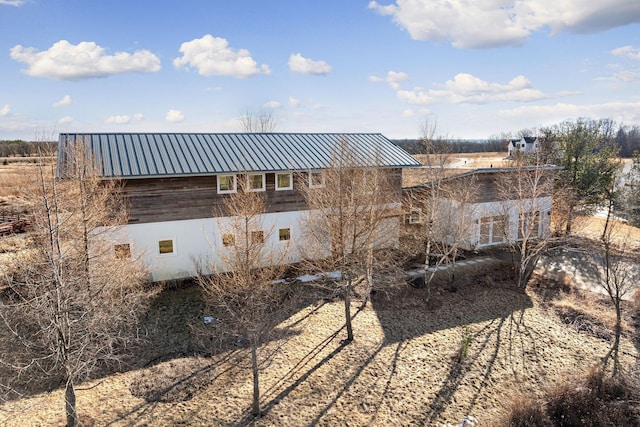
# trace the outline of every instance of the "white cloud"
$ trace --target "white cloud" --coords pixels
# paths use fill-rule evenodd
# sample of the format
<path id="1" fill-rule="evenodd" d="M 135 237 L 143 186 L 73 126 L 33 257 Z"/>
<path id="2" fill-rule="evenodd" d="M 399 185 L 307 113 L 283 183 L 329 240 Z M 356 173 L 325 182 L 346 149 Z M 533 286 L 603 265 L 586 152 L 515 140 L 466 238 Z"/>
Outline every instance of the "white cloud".
<path id="1" fill-rule="evenodd" d="M 326 75 L 331 72 L 332 68 L 329 64 L 324 61 L 315 61 L 311 59 L 303 57 L 300 53 L 295 54 L 291 54 L 289 58 L 288 63 L 289 69 L 293 72 L 315 75 Z"/>
<path id="2" fill-rule="evenodd" d="M 57 121 L 58 126 L 59 125 L 67 125 L 73 122 L 73 117 L 69 116 L 65 116 L 61 118 Z"/>
<path id="3" fill-rule="evenodd" d="M 298 107 L 300 104 L 300 100 L 295 98 L 291 96 L 289 96 L 288 101 L 290 106 L 296 108 L 294 107 Z"/>
<path id="4" fill-rule="evenodd" d="M 637 60 L 640 60 L 640 48 L 634 48 L 631 46 L 625 46 L 619 48 L 613 49 L 610 53 L 616 56 Z"/>
<path id="5" fill-rule="evenodd" d="M 601 118 L 606 117 L 620 123 L 640 123 L 640 102 L 611 102 L 609 103 L 580 105 L 564 103 L 559 103 L 551 105 L 535 106 L 523 106 L 509 110 L 503 110 L 499 112 L 499 116 L 510 118 L 523 118 L 529 121 L 529 123 L 537 121 L 540 122 L 544 121 L 548 124 L 557 123 L 570 118 L 586 117 Z"/>
<path id="6" fill-rule="evenodd" d="M 108 117 L 105 121 L 106 123 L 113 124 L 127 124 L 132 122 L 133 121 L 139 121 L 143 119 L 144 115 L 141 113 L 137 113 L 132 116 L 126 115 L 116 115 Z"/>
<path id="7" fill-rule="evenodd" d="M 0 0 L 0 5 L 16 6 L 17 7 L 21 6 L 26 2 L 23 0 Z"/>
<path id="8" fill-rule="evenodd" d="M 223 87 L 221 86 L 217 86 L 213 87 L 207 87 L 206 90 L 208 92 L 218 92 L 223 90 Z"/>
<path id="9" fill-rule="evenodd" d="M 9 104 L 5 104 L 1 109 L 0 107 L 0 116 L 7 116 L 11 110 L 11 108 Z"/>
<path id="10" fill-rule="evenodd" d="M 450 41 L 453 46 L 460 48 L 482 48 L 523 44 L 532 33 L 540 31 L 548 31 L 553 35 L 566 31 L 581 33 L 597 32 L 640 21 L 640 2 L 633 0 L 608 0 L 604 1 L 582 0 L 396 0 L 388 5 L 382 5 L 375 1 L 370 1 L 368 8 L 376 10 L 380 15 L 391 16 L 396 24 L 408 31 L 414 40 Z"/>
<path id="11" fill-rule="evenodd" d="M 402 116 L 405 117 L 411 117 L 415 116 L 415 114 L 414 110 L 410 109 L 406 109 L 402 112 Z"/>
<path id="12" fill-rule="evenodd" d="M 167 113 L 165 118 L 167 122 L 174 123 L 178 123 L 183 121 L 185 117 L 184 118 L 184 114 L 181 111 L 172 109 L 167 112 Z"/>
<path id="13" fill-rule="evenodd" d="M 386 82 L 392 89 L 397 90 L 399 89 L 400 83 L 408 79 L 408 75 L 406 73 L 402 72 L 389 71 L 386 77 L 378 77 L 373 75 L 368 77 L 369 81 L 376 83 L 382 82 Z"/>
<path id="14" fill-rule="evenodd" d="M 74 45 L 65 40 L 61 40 L 45 51 L 39 51 L 33 47 L 26 48 L 20 45 L 13 46 L 10 51 L 11 58 L 19 62 L 25 63 L 29 66 L 24 72 L 28 75 L 35 77 L 44 77 L 62 80 L 77 80 L 107 76 L 117 74 L 135 72 L 156 72 L 160 70 L 160 59 L 148 50 L 140 50 L 133 53 L 117 52 L 113 55 L 105 55 L 105 49 L 92 42 L 84 42 Z"/>
<path id="15" fill-rule="evenodd" d="M 421 88 L 416 88 L 412 90 L 397 90 L 397 97 L 410 104 L 421 105 L 440 103 L 450 103 L 459 104 L 464 103 L 483 104 L 502 101 L 521 102 L 527 102 L 550 98 L 556 96 L 566 96 L 572 94 L 568 92 L 557 94 L 553 96 L 547 95 L 538 90 L 531 89 L 531 83 L 525 76 L 517 76 L 506 84 L 493 83 L 485 81 L 468 73 L 459 73 L 453 79 L 439 85 L 439 89 L 426 90 Z"/>
<path id="16" fill-rule="evenodd" d="M 269 101 L 263 105 L 264 107 L 270 109 L 274 109 L 281 108 L 282 106 L 282 104 L 280 102 L 276 101 Z"/>
<path id="17" fill-rule="evenodd" d="M 259 74 L 272 74 L 267 64 L 259 66 L 251 56 L 248 50 L 244 49 L 235 50 L 229 47 L 229 43 L 226 39 L 217 37 L 207 34 L 201 38 L 182 43 L 180 49 L 182 56 L 173 60 L 173 65 L 177 68 L 185 68 L 183 69 L 195 68 L 200 75 L 208 77 L 211 76 L 230 76 L 240 79 L 250 77 Z"/>
<path id="18" fill-rule="evenodd" d="M 73 101 L 69 95 L 65 95 L 63 98 L 58 101 L 54 103 L 53 102 L 53 107 L 59 107 L 71 105 Z"/>

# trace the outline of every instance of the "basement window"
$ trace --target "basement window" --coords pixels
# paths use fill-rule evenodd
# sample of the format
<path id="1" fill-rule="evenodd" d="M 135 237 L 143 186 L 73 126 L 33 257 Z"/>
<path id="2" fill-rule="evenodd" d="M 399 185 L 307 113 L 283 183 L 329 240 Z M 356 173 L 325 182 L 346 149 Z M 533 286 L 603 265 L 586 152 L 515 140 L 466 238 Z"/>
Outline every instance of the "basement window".
<path id="1" fill-rule="evenodd" d="M 279 229 L 279 241 L 289 241 L 291 237 L 291 235 L 290 228 L 281 228 L 283 229 Z"/>
<path id="2" fill-rule="evenodd" d="M 276 189 L 277 191 L 282 190 L 290 190 L 293 188 L 293 184 L 292 173 L 276 173 L 276 180 L 275 178 L 276 184 Z"/>
<path id="3" fill-rule="evenodd" d="M 223 246 L 227 247 L 231 247 L 235 245 L 235 238 L 234 234 L 230 233 L 224 233 L 222 236 L 222 240 Z"/>
<path id="4" fill-rule="evenodd" d="M 411 208 L 409 213 L 407 216 L 407 220 L 408 224 L 423 224 L 422 209 L 418 208 Z"/>
<path id="5" fill-rule="evenodd" d="M 122 260 L 123 259 L 127 259 L 131 258 L 131 249 L 130 244 L 126 243 L 128 244 L 118 244 L 114 245 L 114 251 L 116 259 Z"/>
<path id="6" fill-rule="evenodd" d="M 166 239 L 164 240 L 160 240 L 158 244 L 158 246 L 159 254 L 163 255 L 164 254 L 170 254 L 174 253 L 174 243 L 173 239 Z"/>
<path id="7" fill-rule="evenodd" d="M 251 242 L 254 244 L 260 244 L 264 243 L 264 231 L 260 230 L 258 231 L 252 231 L 251 234 Z"/>
<path id="8" fill-rule="evenodd" d="M 235 193 L 237 190 L 236 175 L 219 175 L 217 178 L 217 190 L 219 194 L 231 193 Z"/>

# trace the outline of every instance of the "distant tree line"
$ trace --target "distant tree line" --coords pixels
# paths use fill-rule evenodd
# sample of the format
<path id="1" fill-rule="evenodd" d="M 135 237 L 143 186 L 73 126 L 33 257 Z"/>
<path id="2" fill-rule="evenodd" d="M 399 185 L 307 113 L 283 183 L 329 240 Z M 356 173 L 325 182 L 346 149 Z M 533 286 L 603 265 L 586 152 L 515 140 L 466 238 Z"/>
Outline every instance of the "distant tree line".
<path id="1" fill-rule="evenodd" d="M 57 143 L 55 142 L 30 141 L 16 140 L 0 140 L 0 157 L 27 157 L 35 155 L 41 152 L 48 153 L 56 152 L 54 149 Z"/>
<path id="2" fill-rule="evenodd" d="M 446 139 L 439 142 L 444 145 L 445 151 L 449 153 L 464 153 L 487 152 L 502 152 L 507 150 L 506 142 L 501 139 L 489 139 L 485 140 L 469 139 Z M 424 144 L 423 139 L 404 139 L 402 140 L 393 140 L 393 142 L 411 154 L 428 154 Z"/>

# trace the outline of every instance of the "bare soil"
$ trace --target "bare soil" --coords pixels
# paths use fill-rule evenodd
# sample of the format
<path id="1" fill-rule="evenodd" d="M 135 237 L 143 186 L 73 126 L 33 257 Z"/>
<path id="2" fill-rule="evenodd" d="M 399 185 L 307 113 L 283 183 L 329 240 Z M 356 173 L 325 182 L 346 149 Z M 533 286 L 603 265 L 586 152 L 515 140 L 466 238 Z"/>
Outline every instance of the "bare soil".
<path id="1" fill-rule="evenodd" d="M 198 287 L 166 289 L 159 295 L 140 328 L 149 341 L 133 353 L 130 369 L 99 378 L 78 386 L 78 409 L 86 426 L 180 425 L 209 426 L 251 425 L 262 426 L 343 425 L 361 426 L 414 425 L 439 426 L 460 421 L 465 415 L 474 415 L 483 426 L 497 426 L 512 398 L 521 395 L 539 396 L 543 390 L 598 363 L 611 347 L 610 336 L 602 332 L 608 323 L 600 314 L 610 311 L 605 300 L 587 297 L 563 283 L 552 286 L 548 279 L 536 278 L 526 293 L 509 284 L 507 265 L 496 263 L 456 275 L 457 287 L 439 287 L 426 302 L 424 291 L 402 284 L 385 292 L 378 291 L 361 311 L 359 299 L 353 302 L 355 342 L 345 343 L 343 302 L 312 288 L 303 289 L 308 297 L 299 310 L 279 324 L 277 336 L 260 347 L 262 404 L 266 414 L 255 420 L 249 414 L 252 385 L 246 350 L 241 345 L 211 354 L 204 353 L 190 325 L 201 322 L 204 312 Z M 52 390 L 0 405 L 0 425 L 13 426 L 64 425 L 62 390 Z M 623 364 L 629 368 L 636 363 L 635 328 L 630 316 L 623 342 Z M 589 298 L 589 304 L 572 304 L 571 310 L 586 308 L 577 328 L 575 314 L 559 302 L 571 299 Z"/>

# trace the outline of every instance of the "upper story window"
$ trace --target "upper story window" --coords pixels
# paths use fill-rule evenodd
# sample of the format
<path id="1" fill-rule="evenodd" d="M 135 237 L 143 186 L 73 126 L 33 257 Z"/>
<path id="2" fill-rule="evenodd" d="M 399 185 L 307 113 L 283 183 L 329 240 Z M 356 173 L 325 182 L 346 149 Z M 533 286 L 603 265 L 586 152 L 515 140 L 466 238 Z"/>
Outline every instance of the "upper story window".
<path id="1" fill-rule="evenodd" d="M 237 191 L 237 184 L 235 175 L 218 175 L 217 180 L 217 191 L 222 194 L 227 193 L 233 193 Z"/>
<path id="2" fill-rule="evenodd" d="M 289 190 L 293 189 L 293 182 L 292 173 L 289 172 L 285 173 L 275 173 L 275 180 L 276 190 Z"/>
<path id="3" fill-rule="evenodd" d="M 174 239 L 164 239 L 158 241 L 158 253 L 161 255 L 171 254 L 175 253 L 174 243 Z"/>
<path id="4" fill-rule="evenodd" d="M 248 174 L 247 177 L 247 187 L 248 191 L 265 191 L 265 174 Z"/>
<path id="5" fill-rule="evenodd" d="M 309 187 L 312 188 L 320 188 L 325 186 L 325 173 L 322 171 L 310 171 L 309 174 Z"/>

